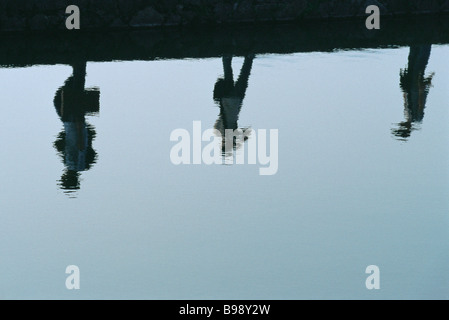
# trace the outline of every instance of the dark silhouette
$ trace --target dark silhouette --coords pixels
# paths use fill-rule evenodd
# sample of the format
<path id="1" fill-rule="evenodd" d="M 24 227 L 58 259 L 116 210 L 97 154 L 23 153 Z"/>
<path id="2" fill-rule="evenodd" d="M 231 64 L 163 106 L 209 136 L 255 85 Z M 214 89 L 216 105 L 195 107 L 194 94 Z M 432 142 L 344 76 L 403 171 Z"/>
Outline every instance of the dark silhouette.
<path id="1" fill-rule="evenodd" d="M 423 119 L 426 102 L 434 72 L 425 78 L 425 72 L 429 59 L 431 51 L 431 45 L 415 45 L 410 47 L 410 51 L 408 59 L 408 65 L 406 69 L 400 71 L 400 86 L 404 95 L 404 109 L 405 121 L 399 123 L 397 129 L 393 129 L 392 132 L 399 140 L 407 140 L 410 136 L 412 131 L 416 129 L 415 123 L 421 123 Z"/>
<path id="2" fill-rule="evenodd" d="M 239 115 L 245 95 L 252 66 L 254 55 L 246 55 L 238 78 L 234 83 L 234 79 L 232 67 L 232 56 L 227 55 L 222 58 L 223 63 L 224 77 L 218 79 L 215 85 L 213 95 L 214 100 L 219 104 L 220 110 L 219 116 L 214 126 L 214 128 L 220 132 L 222 139 L 222 150 L 223 156 L 228 156 L 231 154 L 226 154 L 239 148 L 241 141 L 235 138 L 231 139 L 226 139 L 226 129 L 230 129 L 234 130 L 238 129 L 238 121 Z M 241 128 L 244 137 L 243 141 L 247 140 L 251 130 L 250 128 Z"/>
<path id="3" fill-rule="evenodd" d="M 97 155 L 95 151 L 92 147 L 92 142 L 95 137 L 95 129 L 85 121 L 85 116 L 97 113 L 99 112 L 99 91 L 97 88 L 85 89 L 86 63 L 84 62 L 72 64 L 73 70 L 73 74 L 67 79 L 62 87 L 58 89 L 54 98 L 54 105 L 57 113 L 64 125 L 64 129 L 58 136 L 54 146 L 62 158 L 66 168 L 59 182 L 60 187 L 67 193 L 71 193 L 80 188 L 80 172 L 88 170 L 96 161 Z"/>

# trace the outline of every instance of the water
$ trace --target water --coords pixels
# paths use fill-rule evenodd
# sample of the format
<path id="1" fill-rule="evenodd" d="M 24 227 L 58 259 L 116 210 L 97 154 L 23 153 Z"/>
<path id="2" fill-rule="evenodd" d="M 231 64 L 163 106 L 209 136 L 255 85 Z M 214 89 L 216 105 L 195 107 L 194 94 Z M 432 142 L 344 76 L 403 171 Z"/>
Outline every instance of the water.
<path id="1" fill-rule="evenodd" d="M 448 189 L 449 137 L 449 44 L 414 45 L 408 46 L 280 54 L 260 53 L 220 57 L 94 62 L 66 64 L 41 64 L 1 69 L 0 134 L 2 138 L 0 212 L 0 297 L 4 299 L 402 299 L 449 299 Z M 260 164 L 173 165 L 169 153 L 176 143 L 169 138 L 175 128 L 193 132 L 194 121 L 201 121 L 202 130 L 213 128 L 219 118 L 231 127 L 278 130 L 278 171 L 272 175 L 259 175 Z M 67 290 L 65 269 L 71 264 L 80 268 L 80 290 Z M 376 264 L 380 270 L 380 290 L 367 290 L 365 268 Z M 248 81 L 246 88 L 244 70 L 239 88 L 229 89 L 229 79 L 217 81 L 225 76 L 223 65 L 237 78 L 246 60 Z M 231 95 L 238 101 L 220 116 L 220 104 Z"/>

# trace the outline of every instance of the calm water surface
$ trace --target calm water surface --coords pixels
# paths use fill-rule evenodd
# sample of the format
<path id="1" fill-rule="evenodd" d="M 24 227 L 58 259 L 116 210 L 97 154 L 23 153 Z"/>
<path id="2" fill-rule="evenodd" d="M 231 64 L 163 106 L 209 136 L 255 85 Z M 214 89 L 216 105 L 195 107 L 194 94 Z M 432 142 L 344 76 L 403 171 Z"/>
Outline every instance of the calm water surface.
<path id="1" fill-rule="evenodd" d="M 383 299 L 449 299 L 449 188 L 449 45 L 418 45 L 409 47 L 286 54 L 268 54 L 200 59 L 80 63 L 0 69 L 1 88 L 0 103 L 1 170 L 0 217 L 0 297 L 8 299 Z M 278 172 L 273 175 L 259 175 L 260 164 L 206 165 L 173 165 L 169 154 L 176 142 L 170 141 L 171 131 L 181 128 L 193 133 L 193 121 L 201 121 L 202 130 L 221 127 L 279 130 Z M 66 266 L 77 265 L 81 273 L 81 290 L 66 290 Z M 366 290 L 366 266 L 377 265 L 380 269 L 380 290 Z"/>

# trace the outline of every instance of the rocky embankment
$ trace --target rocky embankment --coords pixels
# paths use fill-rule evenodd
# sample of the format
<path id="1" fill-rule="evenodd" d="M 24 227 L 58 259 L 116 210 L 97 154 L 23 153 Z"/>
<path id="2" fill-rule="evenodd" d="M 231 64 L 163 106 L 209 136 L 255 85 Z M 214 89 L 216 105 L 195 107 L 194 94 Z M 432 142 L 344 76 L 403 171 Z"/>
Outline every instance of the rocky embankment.
<path id="1" fill-rule="evenodd" d="M 70 5 L 77 5 L 80 10 L 80 21 L 81 29 L 88 30 L 111 29 L 135 29 L 166 26 L 209 25 L 244 23 L 298 21 L 304 20 L 366 17 L 365 9 L 369 5 L 378 5 L 382 15 L 391 17 L 411 15 L 440 14 L 449 13 L 449 0 L 0 0 L 0 32 L 23 31 L 66 30 L 65 21 L 68 16 L 65 9 Z"/>

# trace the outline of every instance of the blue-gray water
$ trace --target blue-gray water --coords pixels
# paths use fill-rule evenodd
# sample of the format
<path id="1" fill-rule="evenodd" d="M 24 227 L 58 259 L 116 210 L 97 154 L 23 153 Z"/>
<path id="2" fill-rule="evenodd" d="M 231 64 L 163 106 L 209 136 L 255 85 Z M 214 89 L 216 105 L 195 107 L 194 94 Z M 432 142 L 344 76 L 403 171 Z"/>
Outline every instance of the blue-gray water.
<path id="1" fill-rule="evenodd" d="M 175 165 L 170 161 L 171 132 L 179 127 L 192 132 L 193 121 L 201 121 L 202 129 L 213 128 L 221 111 L 213 97 L 214 86 L 223 74 L 222 58 L 115 62 L 87 62 L 85 87 L 94 95 L 99 92 L 99 112 L 86 113 L 85 119 L 89 126 L 88 157 L 79 168 L 71 168 L 72 181 L 63 182 L 61 177 L 69 171 L 62 119 L 55 110 L 54 100 L 57 91 L 72 74 L 72 66 L 60 65 L 0 69 L 1 190 L 0 195 L 0 299 L 393 299 L 449 299 L 449 188 L 449 45 L 432 45 L 429 60 L 414 63 L 424 72 L 408 81 L 403 69 L 413 69 L 409 63 L 410 47 L 346 51 L 255 55 L 238 120 L 239 127 L 258 129 L 279 129 L 279 160 L 277 174 L 259 176 L 259 165 Z M 367 265 L 377 265 L 380 269 L 380 290 L 368 290 L 365 286 Z M 67 265 L 77 265 L 80 270 L 80 290 L 68 290 L 65 285 Z M 244 57 L 234 57 L 232 63 L 234 78 L 238 77 Z"/>

